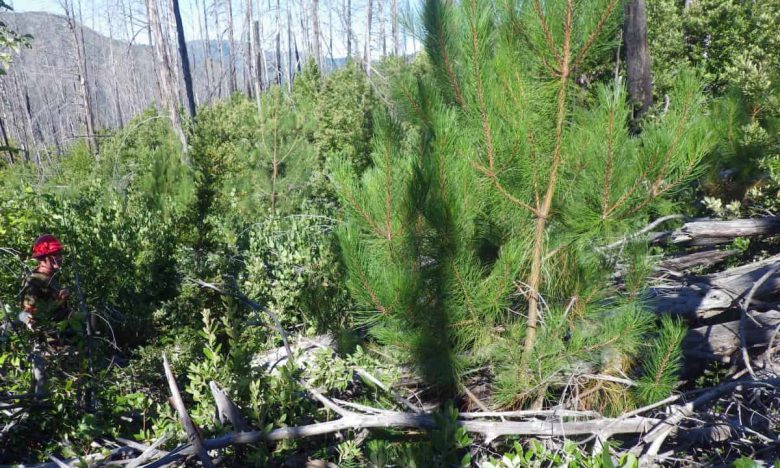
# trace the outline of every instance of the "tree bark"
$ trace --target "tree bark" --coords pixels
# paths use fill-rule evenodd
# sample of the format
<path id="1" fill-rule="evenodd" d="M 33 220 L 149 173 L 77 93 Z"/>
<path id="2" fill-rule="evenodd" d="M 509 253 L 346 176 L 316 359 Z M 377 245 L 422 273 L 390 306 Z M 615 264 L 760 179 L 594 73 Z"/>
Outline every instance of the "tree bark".
<path id="1" fill-rule="evenodd" d="M 647 38 L 647 29 L 645 0 L 629 0 L 625 3 L 624 26 L 624 39 L 628 80 L 628 89 L 631 100 L 638 106 L 635 115 L 636 120 L 641 118 L 653 104 L 651 73 L 651 62 Z"/>
<path id="2" fill-rule="evenodd" d="M 699 220 L 686 223 L 677 230 L 650 234 L 648 239 L 651 243 L 661 245 L 670 244 L 690 246 L 723 244 L 732 242 L 737 237 L 762 236 L 780 236 L 780 216 L 769 216 L 763 218 L 728 220 Z"/>
<path id="3" fill-rule="evenodd" d="M 219 7 L 221 0 L 214 0 L 214 4 L 213 6 L 215 23 L 217 38 L 217 43 L 220 67 L 219 75 L 215 74 L 213 75 L 218 76 L 218 84 L 219 88 L 218 97 L 222 97 L 222 90 L 223 78 L 225 75 L 227 68 L 225 64 L 224 53 L 224 48 L 222 31 L 220 27 L 220 7 Z"/>
<path id="4" fill-rule="evenodd" d="M 395 56 L 399 56 L 399 33 L 398 10 L 398 0 L 391 0 L 391 24 L 393 40 L 393 52 Z"/>
<path id="5" fill-rule="evenodd" d="M 262 117 L 262 108 L 261 95 L 263 87 L 262 79 L 263 80 L 262 68 L 263 66 L 262 60 L 263 56 L 263 51 L 261 39 L 260 21 L 254 21 L 252 31 L 252 40 L 254 52 L 253 61 L 254 59 L 254 74 L 253 76 L 254 92 L 258 112 Z"/>
<path id="6" fill-rule="evenodd" d="M 312 40 L 313 51 L 317 65 L 320 70 L 322 69 L 322 57 L 320 43 L 319 7 L 319 0 L 312 0 L 312 28 L 313 36 Z"/>
<path id="7" fill-rule="evenodd" d="M 281 14 L 281 10 L 280 1 L 276 0 L 275 20 L 276 26 L 276 67 L 277 73 L 276 80 L 277 84 L 281 86 L 283 81 L 282 54 L 281 49 L 281 38 L 282 24 L 280 18 Z"/>
<path id="8" fill-rule="evenodd" d="M 370 55 L 371 51 L 371 36 L 372 14 L 372 0 L 367 0 L 366 17 L 366 34 L 364 48 L 364 64 L 366 73 L 370 78 L 371 72 L 371 59 Z"/>
<path id="9" fill-rule="evenodd" d="M 196 114 L 196 108 L 193 89 L 193 84 L 188 53 L 179 4 L 179 0 L 172 0 L 173 14 L 175 21 L 177 36 L 178 50 L 182 71 L 182 75 L 185 87 L 186 99 L 186 108 L 190 118 L 194 118 Z"/>
<path id="10" fill-rule="evenodd" d="M 381 43 L 382 57 L 386 57 L 387 55 L 386 28 L 385 30 L 386 22 L 386 14 L 383 2 L 380 1 L 377 3 L 378 7 L 379 23 Z"/>
<path id="11" fill-rule="evenodd" d="M 724 261 L 730 257 L 739 253 L 739 250 L 728 250 L 724 251 L 718 250 L 706 250 L 687 254 L 679 255 L 665 259 L 657 264 L 656 269 L 658 271 L 670 270 L 676 272 L 682 272 L 693 268 L 708 267 L 715 265 Z"/>
<path id="12" fill-rule="evenodd" d="M 211 101 L 210 100 L 212 89 L 211 51 L 209 30 L 208 25 L 208 17 L 206 5 L 206 0 L 203 0 L 202 8 L 203 14 L 203 20 L 200 24 L 201 30 L 201 36 L 204 36 L 202 44 L 203 44 L 202 51 L 204 58 L 204 68 L 206 84 L 205 88 L 207 91 L 205 99 L 207 103 Z M 196 0 L 196 8 L 200 8 L 197 4 L 197 0 Z"/>
<path id="13" fill-rule="evenodd" d="M 252 40 L 253 20 L 253 0 L 246 0 L 245 9 L 244 34 L 242 34 L 243 62 L 243 72 L 245 93 L 247 97 L 251 99 L 254 94 L 254 71 L 255 63 L 254 59 L 255 53 L 254 44 Z"/>
<path id="14" fill-rule="evenodd" d="M 209 468 L 213 468 L 214 466 L 204 447 L 200 434 L 189 416 L 181 396 L 176 382 L 171 370 L 166 355 L 163 361 L 165 374 L 167 379 L 172 396 L 172 403 L 178 414 L 180 422 L 185 429 L 189 439 L 194 449 L 194 453 L 198 455 L 204 467 Z"/>
<path id="15" fill-rule="evenodd" d="M 287 24 L 287 62 L 286 71 L 288 92 L 292 94 L 293 80 L 293 51 L 292 28 L 292 19 L 289 1 L 286 6 Z"/>
<path id="16" fill-rule="evenodd" d="M 754 283 L 777 264 L 780 260 L 780 254 L 763 260 L 710 275 L 685 277 L 685 283 L 663 284 L 649 288 L 648 293 L 649 304 L 659 313 L 677 315 L 693 321 L 714 317 L 726 310 L 736 307 L 737 303 L 750 290 Z M 760 299 L 776 292 L 780 287 L 780 273 L 773 275 L 756 290 L 755 298 Z"/>
<path id="17" fill-rule="evenodd" d="M 234 32 L 234 27 L 232 9 L 232 0 L 225 0 L 225 2 L 227 13 L 228 28 L 229 50 L 229 88 L 231 94 L 236 92 L 238 88 L 237 84 L 236 71 L 235 37 Z"/>
<path id="18" fill-rule="evenodd" d="M 3 139 L 3 144 L 4 148 L 8 155 L 9 164 L 15 164 L 14 152 L 10 144 L 9 138 L 4 125 L 2 116 L 0 116 L 0 135 Z"/>
<path id="19" fill-rule="evenodd" d="M 351 0 L 347 0 L 346 5 L 346 14 L 347 48 L 347 57 L 350 58 L 352 57 L 352 23 L 351 18 L 352 14 L 351 10 L 352 8 L 351 4 Z"/>
<path id="20" fill-rule="evenodd" d="M 164 107 L 168 110 L 174 131 L 178 137 L 182 145 L 182 152 L 185 164 L 189 165 L 189 161 L 186 159 L 187 147 L 187 140 L 178 110 L 179 105 L 177 93 L 173 87 L 173 75 L 161 26 L 156 0 L 146 0 L 147 11 L 151 30 L 153 38 L 153 50 L 157 64 L 159 85 Z"/>
<path id="21" fill-rule="evenodd" d="M 93 153 L 96 160 L 99 159 L 99 150 L 95 134 L 95 123 L 91 100 L 91 96 L 89 86 L 87 65 L 84 47 L 83 25 L 79 25 L 78 31 L 76 25 L 75 13 L 72 2 L 67 2 L 63 5 L 66 11 L 66 18 L 68 26 L 73 36 L 76 55 L 78 75 L 78 81 L 80 88 L 87 136 L 87 141 L 89 149 Z M 81 11 L 80 2 L 79 4 L 79 11 Z"/>
<path id="22" fill-rule="evenodd" d="M 114 99 L 115 100 L 114 107 L 116 114 L 116 122 L 117 128 L 121 128 L 124 124 L 124 118 L 121 101 L 117 72 L 116 61 L 113 44 L 113 31 L 111 15 L 110 12 L 107 16 L 110 44 L 109 49 L 111 68 Z"/>
<path id="23" fill-rule="evenodd" d="M 719 324 L 707 325 L 691 329 L 683 340 L 682 347 L 685 355 L 691 360 L 704 359 L 724 362 L 730 360 L 730 356 L 739 351 L 741 346 L 740 333 L 740 321 L 736 320 Z M 749 347 L 760 347 L 768 345 L 774 331 L 780 323 L 780 312 L 774 311 L 760 312 L 753 311 L 749 312 L 749 320 L 746 321 L 745 340 Z"/>

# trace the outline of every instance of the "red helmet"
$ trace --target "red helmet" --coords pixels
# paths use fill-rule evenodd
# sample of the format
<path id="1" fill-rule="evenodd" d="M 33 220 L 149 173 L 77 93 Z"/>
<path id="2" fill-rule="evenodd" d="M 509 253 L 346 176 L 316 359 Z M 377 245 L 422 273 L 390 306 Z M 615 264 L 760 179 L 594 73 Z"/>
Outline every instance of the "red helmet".
<path id="1" fill-rule="evenodd" d="M 63 248 L 61 242 L 54 236 L 50 234 L 45 234 L 38 237 L 33 244 L 32 255 L 33 258 L 38 259 L 61 252 Z"/>

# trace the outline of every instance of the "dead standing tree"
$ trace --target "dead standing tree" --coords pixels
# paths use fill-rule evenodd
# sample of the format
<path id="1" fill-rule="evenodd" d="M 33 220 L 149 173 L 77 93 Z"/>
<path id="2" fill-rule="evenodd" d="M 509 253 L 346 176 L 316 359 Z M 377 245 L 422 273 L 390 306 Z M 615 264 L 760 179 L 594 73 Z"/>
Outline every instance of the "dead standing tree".
<path id="1" fill-rule="evenodd" d="M 630 0 L 625 3 L 623 34 L 625 47 L 626 61 L 628 80 L 628 90 L 632 100 L 638 107 L 635 113 L 635 119 L 641 118 L 652 105 L 653 101 L 651 69 L 651 64 L 647 36 L 647 20 L 645 0 Z"/>
<path id="2" fill-rule="evenodd" d="M 187 47 L 179 4 L 179 0 L 172 0 L 172 11 L 175 21 L 177 37 L 178 50 L 182 71 L 182 75 L 184 83 L 186 96 L 186 108 L 190 118 L 194 118 L 196 114 L 196 108 L 193 87 L 193 83 Z"/>
<path id="3" fill-rule="evenodd" d="M 235 93 L 238 89 L 236 73 L 236 51 L 232 5 L 232 0 L 225 0 L 224 2 L 227 15 L 227 21 L 229 46 L 228 53 L 229 58 L 228 71 L 229 94 Z"/>
<path id="4" fill-rule="evenodd" d="M 97 160 L 99 154 L 99 150 L 97 141 L 95 137 L 95 121 L 91 99 L 90 84 L 88 76 L 88 70 L 84 39 L 83 25 L 80 20 L 78 25 L 76 24 L 75 11 L 72 0 L 64 0 L 62 5 L 65 11 L 68 28 L 71 32 L 74 43 L 75 56 L 77 64 L 77 74 L 80 90 L 85 121 L 87 142 L 90 150 Z M 81 17 L 81 5 L 79 0 L 79 17 Z"/>
<path id="5" fill-rule="evenodd" d="M 179 139 L 182 146 L 182 155 L 189 166 L 187 155 L 187 139 L 179 112 L 179 104 L 174 84 L 174 77 L 170 58 L 168 55 L 156 0 L 146 0 L 148 18 L 153 40 L 153 50 L 157 66 L 158 76 L 163 107 L 168 111 L 174 131 Z"/>

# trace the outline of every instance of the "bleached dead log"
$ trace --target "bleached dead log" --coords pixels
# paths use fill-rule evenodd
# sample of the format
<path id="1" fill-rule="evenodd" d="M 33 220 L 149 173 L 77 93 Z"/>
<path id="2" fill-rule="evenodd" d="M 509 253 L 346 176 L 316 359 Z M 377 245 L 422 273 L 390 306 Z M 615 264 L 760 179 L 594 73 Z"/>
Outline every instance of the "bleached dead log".
<path id="1" fill-rule="evenodd" d="M 691 329 L 683 340 L 682 346 L 684 354 L 690 359 L 704 359 L 728 362 L 731 355 L 739 350 L 741 345 L 740 338 L 740 321 L 736 320 L 724 323 L 704 326 Z M 749 347 L 761 347 L 767 345 L 775 329 L 780 323 L 780 311 L 773 311 L 763 312 L 749 311 L 748 318 L 745 322 L 745 341 Z"/>
<path id="2" fill-rule="evenodd" d="M 179 391 L 178 386 L 171 370 L 166 356 L 164 354 L 163 359 L 164 370 L 172 396 L 172 403 L 178 414 L 180 422 L 185 429 L 189 439 L 194 449 L 193 453 L 198 455 L 204 467 L 209 468 L 213 468 L 213 464 L 204 447 L 201 437 L 187 412 Z"/>
<path id="3" fill-rule="evenodd" d="M 312 437 L 346 430 L 380 428 L 433 429 L 437 426 L 432 415 L 395 412 L 384 412 L 377 415 L 367 415 L 352 413 L 337 420 L 304 426 L 281 428 L 268 432 L 258 431 L 235 433 L 204 441 L 205 449 L 212 450 L 231 446 Z M 530 436 L 546 436 L 550 437 L 592 434 L 608 429 L 612 434 L 637 434 L 646 432 L 659 422 L 656 418 L 633 417 L 622 420 L 607 418 L 585 421 L 484 421 L 460 420 L 456 423 L 468 432 L 481 435 L 487 440 L 492 440 L 498 437 L 511 435 Z M 194 453 L 193 448 L 189 446 L 179 452 L 165 457 L 146 467 L 156 468 L 172 462 L 177 459 Z"/>
<path id="4" fill-rule="evenodd" d="M 724 261 L 728 258 L 740 252 L 732 249 L 733 250 L 710 250 L 702 251 L 681 255 L 674 257 L 667 258 L 657 264 L 656 270 L 668 270 L 676 272 L 682 272 L 693 268 L 713 266 Z"/>
<path id="5" fill-rule="evenodd" d="M 638 446 L 633 451 L 642 453 L 639 466 L 650 466 L 657 455 L 666 438 L 678 430 L 681 422 L 692 415 L 695 410 L 727 394 L 741 389 L 757 387 L 777 388 L 780 384 L 780 379 L 769 379 L 760 381 L 744 381 L 730 382 L 708 390 L 692 401 L 684 405 L 673 407 L 669 415 L 643 436 Z"/>
<path id="6" fill-rule="evenodd" d="M 780 216 L 762 218 L 729 220 L 725 221 L 719 220 L 699 220 L 686 223 L 680 228 L 676 230 L 650 234 L 650 242 L 656 244 L 680 244 L 693 246 L 702 245 L 716 245 L 730 242 L 737 237 L 766 236 L 775 236 L 780 235 Z"/>
<path id="7" fill-rule="evenodd" d="M 43 358 L 37 350 L 32 353 L 31 359 L 32 363 L 33 387 L 33 392 L 37 400 L 43 397 L 45 393 L 45 364 Z"/>
<path id="8" fill-rule="evenodd" d="M 303 337 L 299 339 L 294 343 L 290 344 L 290 348 L 294 354 L 300 355 L 299 359 L 306 361 L 305 355 L 314 350 L 325 348 L 333 348 L 334 344 L 334 340 L 332 336 L 328 335 L 320 335 L 312 337 Z M 251 364 L 252 368 L 258 369 L 263 368 L 272 371 L 287 362 L 287 349 L 284 345 L 265 352 L 256 354 L 252 359 Z"/>
<path id="9" fill-rule="evenodd" d="M 167 455 L 168 453 L 157 449 L 162 445 L 170 438 L 170 434 L 165 434 L 150 446 L 146 446 L 142 444 L 139 444 L 133 441 L 118 439 L 119 441 L 127 444 L 139 450 L 143 450 L 141 454 L 127 465 L 127 468 L 136 468 L 147 461 L 153 458 Z"/>
<path id="10" fill-rule="evenodd" d="M 248 426 L 241 415 L 238 407 L 234 404 L 223 390 L 219 388 L 215 381 L 210 381 L 209 386 L 216 403 L 220 423 L 223 424 L 228 421 L 232 424 L 233 428 L 237 431 L 242 432 L 249 430 Z"/>
<path id="11" fill-rule="evenodd" d="M 648 295 L 651 306 L 658 312 L 681 316 L 692 320 L 710 318 L 729 308 L 736 307 L 738 303 L 750 290 L 755 282 L 774 267 L 780 260 L 780 255 L 776 255 L 763 260 L 710 275 L 689 277 L 686 284 L 663 284 L 649 288 Z M 780 290 L 780 272 L 771 275 L 755 292 L 755 298 L 759 299 Z"/>

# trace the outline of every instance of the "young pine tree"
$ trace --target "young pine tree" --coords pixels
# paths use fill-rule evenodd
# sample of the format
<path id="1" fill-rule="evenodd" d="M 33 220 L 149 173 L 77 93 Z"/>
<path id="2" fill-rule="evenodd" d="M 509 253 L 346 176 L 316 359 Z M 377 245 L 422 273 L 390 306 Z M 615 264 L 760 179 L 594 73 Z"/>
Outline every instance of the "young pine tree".
<path id="1" fill-rule="evenodd" d="M 504 406 L 539 401 L 566 375 L 578 373 L 629 374 L 652 333 L 654 319 L 639 304 L 641 282 L 627 282 L 621 290 L 608 285 L 613 266 L 606 261 L 600 248 L 642 225 L 661 200 L 694 175 L 711 141 L 702 113 L 703 100 L 695 77 L 682 72 L 670 96 L 669 108 L 634 137 L 628 126 L 630 107 L 621 81 L 583 90 L 574 80 L 587 71 L 590 58 L 612 44 L 619 21 L 619 0 L 494 2 L 489 0 L 426 1 L 423 15 L 426 51 L 432 71 L 396 80 L 398 99 L 390 114 L 377 119 L 371 168 L 359 176 L 345 160 L 334 173 L 346 220 L 339 234 L 353 295 L 364 307 L 363 318 L 373 336 L 399 358 L 413 364 L 428 382 L 447 395 L 463 385 L 463 372 L 488 364 L 495 374 L 493 399 Z M 617 384 L 598 385 L 582 403 L 617 408 L 631 403 L 629 393 Z M 677 361 L 660 355 L 671 365 L 642 365 L 662 372 L 646 385 L 667 384 Z M 411 145 L 400 131 L 411 124 L 418 130 Z M 676 350 L 676 346 L 662 343 L 648 346 Z M 660 339 L 673 340 L 678 335 L 666 332 Z"/>

